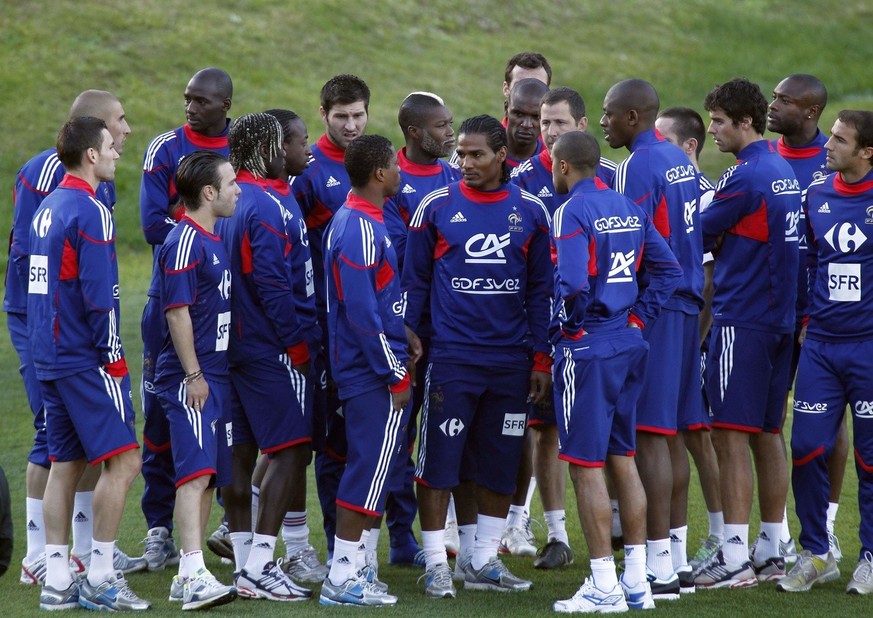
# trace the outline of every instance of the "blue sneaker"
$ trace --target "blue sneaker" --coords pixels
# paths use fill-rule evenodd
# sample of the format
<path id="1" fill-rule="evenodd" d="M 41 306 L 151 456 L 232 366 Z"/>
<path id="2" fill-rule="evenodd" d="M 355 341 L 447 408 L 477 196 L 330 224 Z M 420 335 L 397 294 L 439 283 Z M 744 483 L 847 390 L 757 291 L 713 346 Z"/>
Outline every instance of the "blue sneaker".
<path id="1" fill-rule="evenodd" d="M 424 568 L 426 564 L 424 551 L 414 538 L 411 538 L 409 542 L 405 544 L 396 546 L 392 545 L 389 549 L 389 565 L 406 566 Z"/>
<path id="2" fill-rule="evenodd" d="M 141 611 L 149 609 L 150 603 L 138 597 L 130 588 L 122 573 L 118 570 L 112 577 L 96 586 L 90 585 L 86 577 L 81 580 L 79 594 L 79 604 L 86 609 L 98 611 Z"/>
<path id="3" fill-rule="evenodd" d="M 333 584 L 328 577 L 324 580 L 319 601 L 321 605 L 346 605 L 369 606 L 385 606 L 396 605 L 397 597 L 377 589 L 373 584 L 357 577 L 353 577 L 338 585 Z"/>
<path id="4" fill-rule="evenodd" d="M 43 586 L 40 596 L 40 609 L 50 611 L 72 609 L 79 607 L 79 585 L 74 580 L 66 590 L 57 590 L 49 586 Z"/>
<path id="5" fill-rule="evenodd" d="M 632 587 L 627 585 L 623 574 L 619 582 L 629 608 L 641 610 L 655 609 L 655 603 L 650 584 L 647 580 L 642 581 L 637 583 L 637 585 Z"/>
<path id="6" fill-rule="evenodd" d="M 465 569 L 465 589 L 474 590 L 493 590 L 502 592 L 513 591 L 526 591 L 531 588 L 532 582 L 518 577 L 511 573 L 501 560 L 496 557 L 476 571 L 471 564 Z"/>
<path id="7" fill-rule="evenodd" d="M 628 605 L 625 599 L 625 594 L 621 587 L 618 583 L 610 591 L 602 591 L 596 587 L 592 577 L 588 577 L 578 591 L 569 599 L 556 601 L 553 605 L 554 611 L 562 613 L 618 613 L 628 611 Z"/>

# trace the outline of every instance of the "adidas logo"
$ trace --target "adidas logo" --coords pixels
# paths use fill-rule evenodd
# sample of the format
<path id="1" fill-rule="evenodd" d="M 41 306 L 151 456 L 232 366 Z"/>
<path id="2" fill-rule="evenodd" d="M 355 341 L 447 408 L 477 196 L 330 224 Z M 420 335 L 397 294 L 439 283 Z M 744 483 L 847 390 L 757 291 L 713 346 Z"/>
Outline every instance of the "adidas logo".
<path id="1" fill-rule="evenodd" d="M 350 564 L 350 560 L 346 557 L 344 556 L 336 560 L 338 564 L 346 565 Z"/>
<path id="2" fill-rule="evenodd" d="M 466 222 L 467 221 L 463 214 L 459 211 L 450 219 L 450 223 Z"/>
<path id="3" fill-rule="evenodd" d="M 267 549 L 272 549 L 269 544 L 270 543 L 262 542 L 255 545 L 256 548 Z"/>
<path id="4" fill-rule="evenodd" d="M 830 205 L 826 202 L 821 206 L 819 207 L 818 212 L 821 213 L 829 213 L 831 212 L 829 206 Z"/>
<path id="5" fill-rule="evenodd" d="M 416 193 L 416 191 L 411 185 L 407 184 L 403 187 L 402 192 L 404 194 L 409 194 Z"/>
<path id="6" fill-rule="evenodd" d="M 670 538 L 671 543 L 677 543 L 681 542 L 677 535 L 671 533 Z"/>
<path id="7" fill-rule="evenodd" d="M 669 549 L 665 549 L 657 554 L 657 557 L 667 557 L 671 556 L 671 553 Z"/>
<path id="8" fill-rule="evenodd" d="M 332 176 L 330 176 L 325 185 L 328 188 L 339 186 L 341 183 Z"/>
<path id="9" fill-rule="evenodd" d="M 59 552 L 55 552 L 49 556 L 49 559 L 59 559 L 63 558 L 62 554 Z"/>
<path id="10" fill-rule="evenodd" d="M 92 556 L 103 556 L 103 554 L 99 549 L 95 548 L 93 549 L 92 550 Z"/>
<path id="11" fill-rule="evenodd" d="M 739 536 L 734 536 L 732 537 L 731 537 L 725 541 L 726 543 L 743 545 L 743 542 Z"/>
<path id="12" fill-rule="evenodd" d="M 76 523 L 86 523 L 90 520 L 89 519 L 84 513 L 80 511 L 75 516 L 73 521 Z"/>
<path id="13" fill-rule="evenodd" d="M 30 520 L 27 524 L 27 530 L 30 531 L 38 531 L 40 530 L 39 526 L 37 526 L 33 520 Z"/>
<path id="14" fill-rule="evenodd" d="M 537 195 L 537 197 L 543 198 L 544 197 L 553 197 L 553 195 L 546 185 L 542 188 Z"/>
<path id="15" fill-rule="evenodd" d="M 626 559 L 632 555 L 635 551 L 635 548 L 632 546 L 625 546 L 625 557 Z"/>
<path id="16" fill-rule="evenodd" d="M 768 535 L 767 535 L 765 531 L 762 530 L 759 534 L 758 538 L 766 542 L 770 540 Z"/>
<path id="17" fill-rule="evenodd" d="M 220 264 L 220 261 L 217 255 L 213 254 L 213 259 L 212 261 L 213 265 L 217 265 Z"/>

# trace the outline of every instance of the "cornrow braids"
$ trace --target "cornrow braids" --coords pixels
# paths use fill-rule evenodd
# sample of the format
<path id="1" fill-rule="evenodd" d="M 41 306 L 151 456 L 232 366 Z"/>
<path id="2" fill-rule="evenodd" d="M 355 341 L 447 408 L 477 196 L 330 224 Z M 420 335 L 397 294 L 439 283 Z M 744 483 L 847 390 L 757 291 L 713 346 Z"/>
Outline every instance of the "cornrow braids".
<path id="1" fill-rule="evenodd" d="M 281 154 L 282 150 L 283 131 L 279 122 L 274 116 L 264 113 L 251 113 L 239 117 L 233 124 L 228 134 L 229 154 L 229 160 L 237 173 L 241 169 L 248 170 L 256 179 L 265 178 L 267 174 L 267 163 Z"/>
<path id="2" fill-rule="evenodd" d="M 477 134 L 485 136 L 487 145 L 495 153 L 501 149 L 507 147 L 507 141 L 506 130 L 498 119 L 488 115 L 479 115 L 464 120 L 458 130 L 458 134 Z M 502 164 L 501 183 L 507 183 L 510 179 L 510 168 L 504 159 Z"/>

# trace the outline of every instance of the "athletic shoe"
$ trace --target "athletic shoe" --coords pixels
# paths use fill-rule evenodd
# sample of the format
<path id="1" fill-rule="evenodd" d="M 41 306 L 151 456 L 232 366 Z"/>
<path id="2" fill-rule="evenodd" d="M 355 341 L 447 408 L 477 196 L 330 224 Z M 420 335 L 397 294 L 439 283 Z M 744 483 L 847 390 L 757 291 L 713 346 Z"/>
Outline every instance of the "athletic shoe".
<path id="1" fill-rule="evenodd" d="M 574 554 L 570 547 L 565 543 L 556 539 L 551 539 L 543 548 L 537 552 L 538 556 L 533 563 L 534 567 L 540 569 L 553 569 L 573 564 L 574 560 Z"/>
<path id="2" fill-rule="evenodd" d="M 455 560 L 455 564 L 452 576 L 453 580 L 457 582 L 464 582 L 466 578 L 466 570 L 469 568 L 471 560 L 471 556 L 465 557 L 458 555 Z"/>
<path id="3" fill-rule="evenodd" d="M 642 610 L 655 609 L 655 603 L 650 584 L 648 581 L 640 581 L 633 587 L 626 585 L 623 574 L 619 582 L 629 608 Z"/>
<path id="4" fill-rule="evenodd" d="M 694 556 L 689 562 L 692 568 L 695 573 L 718 552 L 721 547 L 721 543 L 716 535 L 709 535 L 703 542 L 701 546 L 697 551 Z"/>
<path id="5" fill-rule="evenodd" d="M 503 536 L 500 542 L 500 552 L 516 556 L 535 556 L 537 552 L 536 548 L 530 541 L 523 528 L 519 527 L 510 527 L 505 529 Z"/>
<path id="6" fill-rule="evenodd" d="M 804 550 L 798 557 L 797 562 L 791 570 L 776 586 L 777 590 L 787 592 L 800 592 L 809 590 L 815 584 L 822 584 L 838 579 L 840 574 L 833 555 L 829 553 L 825 560 L 820 559 L 808 550 Z"/>
<path id="7" fill-rule="evenodd" d="M 53 611 L 60 610 L 74 609 L 79 607 L 79 584 L 74 580 L 66 590 L 57 590 L 49 586 L 43 586 L 40 596 L 40 602 L 39 606 L 41 610 Z"/>
<path id="8" fill-rule="evenodd" d="M 782 556 L 769 558 L 760 565 L 753 563 L 753 566 L 758 582 L 778 581 L 785 577 L 786 573 L 785 560 Z"/>
<path id="9" fill-rule="evenodd" d="M 391 545 L 389 548 L 389 565 L 406 566 L 421 568 L 425 568 L 425 553 L 414 537 L 410 537 L 409 542 L 397 546 Z"/>
<path id="10" fill-rule="evenodd" d="M 242 597 L 251 598 L 259 598 L 274 601 L 288 602 L 309 600 L 312 596 L 311 590 L 298 586 L 282 571 L 276 563 L 271 561 L 266 564 L 260 573 L 250 572 L 243 568 L 237 576 L 235 580 L 238 594 Z"/>
<path id="11" fill-rule="evenodd" d="M 148 560 L 144 557 L 130 557 L 116 546 L 114 550 L 113 559 L 113 566 L 114 570 L 119 571 L 126 575 L 132 573 L 144 571 L 148 568 Z M 81 556 L 71 555 L 70 562 L 71 568 L 77 574 L 86 574 L 90 567 L 91 557 L 90 552 Z"/>
<path id="12" fill-rule="evenodd" d="M 651 588 L 651 592 L 654 598 L 660 600 L 677 600 L 680 596 L 680 584 L 678 575 L 674 572 L 666 579 L 657 579 L 652 571 L 647 569 L 647 579 Z"/>
<path id="13" fill-rule="evenodd" d="M 310 583 L 321 583 L 327 576 L 329 569 L 321 563 L 315 550 L 311 545 L 307 545 L 306 547 L 291 555 L 287 555 L 281 563 L 282 570 L 293 580 L 297 582 Z"/>
<path id="14" fill-rule="evenodd" d="M 234 554 L 233 545 L 230 539 L 228 526 L 222 522 L 217 529 L 207 538 L 207 546 L 213 553 L 222 558 L 230 560 L 234 560 Z"/>
<path id="15" fill-rule="evenodd" d="M 451 519 L 446 522 L 444 533 L 444 544 L 448 556 L 453 558 L 456 557 L 459 550 L 460 543 L 458 527 L 456 519 Z"/>
<path id="16" fill-rule="evenodd" d="M 386 606 L 396 605 L 397 597 L 375 589 L 373 585 L 360 578 L 353 577 L 338 585 L 333 584 L 329 578 L 325 578 L 318 603 L 324 605 Z"/>
<path id="17" fill-rule="evenodd" d="M 842 553 L 840 543 L 838 538 L 833 531 L 828 532 L 828 537 L 829 551 L 833 555 L 836 562 L 840 562 L 842 558 Z"/>
<path id="18" fill-rule="evenodd" d="M 688 594 L 695 593 L 696 589 L 694 582 L 694 575 L 693 570 L 690 564 L 686 564 L 676 569 L 676 574 L 679 580 L 680 594 Z"/>
<path id="19" fill-rule="evenodd" d="M 787 564 L 793 564 L 797 559 L 797 550 L 795 540 L 791 536 L 787 542 L 780 541 L 780 553 L 785 559 Z"/>
<path id="20" fill-rule="evenodd" d="M 476 590 L 492 590 L 504 592 L 513 591 L 528 591 L 531 587 L 533 582 L 514 576 L 496 556 L 477 571 L 470 563 L 465 570 L 465 589 Z"/>
<path id="21" fill-rule="evenodd" d="M 184 602 L 184 588 L 186 581 L 178 575 L 176 575 L 172 578 L 168 600 L 169 602 Z"/>
<path id="22" fill-rule="evenodd" d="M 425 578 L 425 593 L 427 597 L 436 598 L 456 598 L 456 591 L 452 579 L 452 572 L 446 562 L 434 565 L 423 574 L 419 579 Z"/>
<path id="23" fill-rule="evenodd" d="M 873 555 L 868 550 L 859 561 L 847 586 L 846 590 L 848 594 L 859 595 L 865 595 L 873 592 Z"/>
<path id="24" fill-rule="evenodd" d="M 143 542 L 145 546 L 143 557 L 146 561 L 148 571 L 162 570 L 168 566 L 175 566 L 179 564 L 180 556 L 168 529 L 163 527 L 156 527 L 149 530 Z"/>
<path id="25" fill-rule="evenodd" d="M 35 585 L 44 585 L 47 567 L 46 562 L 46 556 L 44 551 L 37 560 L 31 563 L 27 563 L 23 558 L 21 565 L 20 584 L 28 586 Z"/>
<path id="26" fill-rule="evenodd" d="M 618 583 L 610 591 L 602 591 L 595 586 L 592 577 L 588 577 L 576 593 L 570 599 L 556 601 L 553 605 L 554 611 L 565 613 L 616 613 L 628 611 L 628 607 L 622 587 Z"/>
<path id="27" fill-rule="evenodd" d="M 117 571 L 112 577 L 96 586 L 91 586 L 86 578 L 80 579 L 79 604 L 86 609 L 100 611 L 142 611 L 150 608 L 150 603 L 140 598 L 132 591 L 122 573 Z"/>
<path id="28" fill-rule="evenodd" d="M 378 565 L 371 563 L 366 565 L 356 572 L 356 577 L 363 580 L 372 585 L 374 589 L 385 594 L 388 590 L 388 585 L 378 579 Z"/>
<path id="29" fill-rule="evenodd" d="M 184 585 L 182 611 L 206 609 L 230 603 L 237 598 L 237 589 L 232 586 L 222 585 L 206 568 L 202 568 L 197 571 L 194 578 L 189 579 Z"/>
<path id="30" fill-rule="evenodd" d="M 700 568 L 694 580 L 695 585 L 699 588 L 744 588 L 757 586 L 758 582 L 751 561 L 747 561 L 734 570 L 726 564 L 722 551 L 720 549 L 713 557 Z"/>

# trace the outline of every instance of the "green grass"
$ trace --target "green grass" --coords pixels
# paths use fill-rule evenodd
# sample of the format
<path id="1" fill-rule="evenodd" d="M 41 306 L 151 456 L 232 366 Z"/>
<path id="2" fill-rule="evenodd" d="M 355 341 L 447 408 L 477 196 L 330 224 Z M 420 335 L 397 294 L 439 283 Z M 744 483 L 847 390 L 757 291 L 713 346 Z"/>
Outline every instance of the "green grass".
<path id="1" fill-rule="evenodd" d="M 704 95 L 714 85 L 741 74 L 761 84 L 766 94 L 785 75 L 801 71 L 819 75 L 829 87 L 830 101 L 821 125 L 827 130 L 842 107 L 873 108 L 873 91 L 869 77 L 869 27 L 873 6 L 859 0 L 784 1 L 640 0 L 591 1 L 541 0 L 498 2 L 491 0 L 362 3 L 246 0 L 191 3 L 178 0 L 85 0 L 66 2 L 20 0 L 4 4 L 0 17 L 0 117 L 4 118 L 0 155 L 0 221 L 11 221 L 11 191 L 16 170 L 28 158 L 51 145 L 75 95 L 86 87 L 112 90 L 123 100 L 133 131 L 118 169 L 119 202 L 116 210 L 122 272 L 123 336 L 135 381 L 139 380 L 139 320 L 152 261 L 139 232 L 138 195 L 142 153 L 152 137 L 183 122 L 182 91 L 191 74 L 207 65 L 223 66 L 236 83 L 232 116 L 273 107 L 293 108 L 306 120 L 313 141 L 321 132 L 317 113 L 319 88 L 335 73 L 352 72 L 364 77 L 372 89 L 370 132 L 383 134 L 400 144 L 395 112 L 402 98 L 411 90 L 432 90 L 444 96 L 457 121 L 480 112 L 500 114 L 502 71 L 506 58 L 524 48 L 544 52 L 554 67 L 554 84 L 575 87 L 586 97 L 592 134 L 601 137 L 597 122 L 604 93 L 616 81 L 631 76 L 648 78 L 659 91 L 663 106 L 689 105 L 701 111 Z M 578 564 L 558 573 L 535 573 L 526 560 L 509 559 L 510 568 L 536 582 L 532 593 L 507 596 L 461 593 L 455 603 L 427 602 L 416 582 L 417 572 L 387 566 L 387 539 L 383 548 L 383 577 L 401 597 L 401 605 L 385 613 L 504 613 L 549 614 L 551 601 L 571 595 L 578 586 L 587 563 L 573 498 L 568 495 L 568 525 Z M 849 468 L 838 525 L 846 557 L 841 581 L 808 595 L 778 595 L 770 588 L 737 592 L 702 592 L 675 604 L 661 603 L 658 611 L 682 615 L 860 613 L 867 602 L 844 596 L 843 589 L 858 549 L 857 483 Z M 31 438 L 30 419 L 8 336 L 0 328 L 0 462 L 9 477 L 16 513 L 16 561 L 23 550 L 24 465 Z M 15 567 L 0 583 L 5 613 L 16 616 L 35 612 L 37 591 L 18 587 Z M 136 554 L 145 528 L 138 504 L 142 486 L 139 480 L 131 493 L 120 536 L 123 549 Z M 170 573 L 131 576 L 134 589 L 155 602 L 156 614 L 177 610 L 166 602 Z M 695 476 L 690 507 L 690 551 L 705 531 L 705 512 Z M 332 610 L 247 603 L 232 605 L 218 612 L 302 613 Z M 733 160 L 708 144 L 702 158 L 703 168 L 714 180 Z M 310 481 L 312 537 L 323 551 L 314 485 Z M 605 155 L 619 161 L 626 152 L 605 149 Z M 214 562 L 215 569 L 226 581 L 230 571 Z"/>

